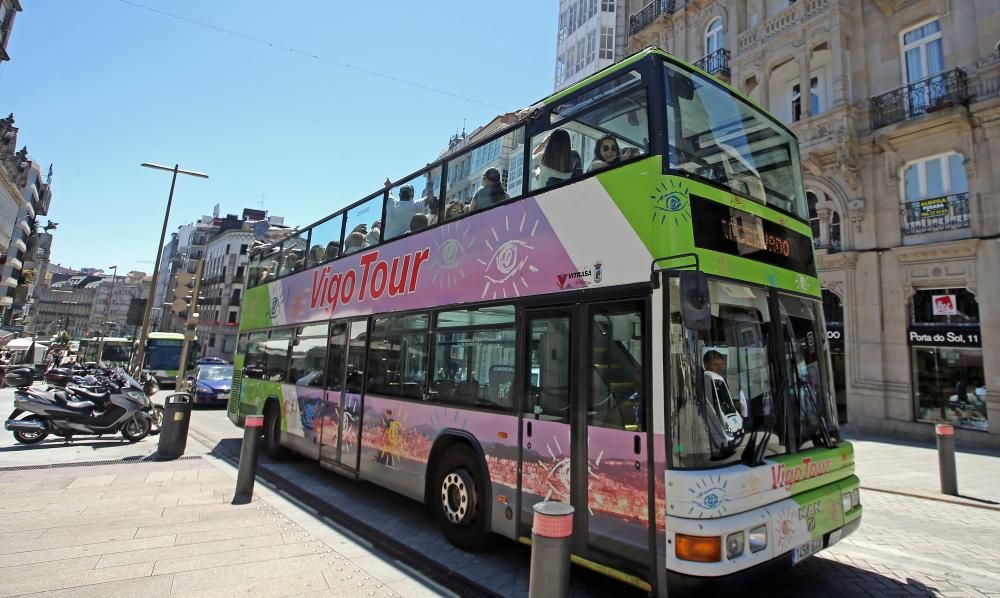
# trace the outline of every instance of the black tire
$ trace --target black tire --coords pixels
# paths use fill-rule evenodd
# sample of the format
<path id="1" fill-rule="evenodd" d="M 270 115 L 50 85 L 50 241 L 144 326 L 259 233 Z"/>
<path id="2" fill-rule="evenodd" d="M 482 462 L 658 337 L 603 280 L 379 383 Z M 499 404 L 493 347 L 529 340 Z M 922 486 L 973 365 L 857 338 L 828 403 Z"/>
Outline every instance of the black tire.
<path id="1" fill-rule="evenodd" d="M 150 423 L 149 435 L 154 436 L 159 434 L 162 426 L 163 414 L 163 407 L 153 405 L 151 411 L 148 412 Z"/>
<path id="2" fill-rule="evenodd" d="M 275 403 L 271 403 L 266 407 L 264 412 L 263 443 L 263 450 L 266 456 L 273 460 L 281 460 L 286 459 L 289 455 L 288 449 L 280 444 L 281 426 L 281 414 Z"/>
<path id="3" fill-rule="evenodd" d="M 141 415 L 135 415 L 134 417 L 123 424 L 120 429 L 120 433 L 125 439 L 131 443 L 137 442 L 143 439 L 149 434 L 151 427 L 150 419 Z"/>
<path id="4" fill-rule="evenodd" d="M 36 444 L 43 441 L 49 434 L 48 429 L 38 432 L 33 432 L 13 431 L 14 438 L 19 443 L 27 445 Z M 44 421 L 42 418 L 35 416 L 29 416 L 23 420 L 25 421 L 29 420 Z"/>
<path id="5" fill-rule="evenodd" d="M 466 551 L 478 552 L 488 548 L 491 538 L 486 519 L 488 510 L 485 498 L 486 478 L 476 454 L 467 444 L 457 444 L 448 449 L 438 463 L 429 500 L 445 536 L 451 544 Z"/>

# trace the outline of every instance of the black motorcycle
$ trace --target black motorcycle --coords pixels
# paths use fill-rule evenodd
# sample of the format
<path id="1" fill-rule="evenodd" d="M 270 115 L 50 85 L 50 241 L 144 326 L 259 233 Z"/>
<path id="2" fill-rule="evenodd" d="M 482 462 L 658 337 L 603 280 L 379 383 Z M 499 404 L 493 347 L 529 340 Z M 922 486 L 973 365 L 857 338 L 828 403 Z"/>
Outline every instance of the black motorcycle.
<path id="1" fill-rule="evenodd" d="M 99 387 L 84 388 L 77 386 L 68 386 L 66 390 L 52 388 L 43 391 L 32 388 L 32 371 L 27 368 L 19 368 L 6 373 L 5 384 L 15 387 L 14 410 L 5 422 L 5 429 L 12 431 L 16 440 L 23 444 L 33 444 L 43 441 L 50 433 L 67 439 L 79 435 L 101 435 L 119 433 L 130 442 L 136 442 L 149 435 L 151 426 L 151 404 L 141 385 L 125 372 L 119 372 L 102 381 Z"/>

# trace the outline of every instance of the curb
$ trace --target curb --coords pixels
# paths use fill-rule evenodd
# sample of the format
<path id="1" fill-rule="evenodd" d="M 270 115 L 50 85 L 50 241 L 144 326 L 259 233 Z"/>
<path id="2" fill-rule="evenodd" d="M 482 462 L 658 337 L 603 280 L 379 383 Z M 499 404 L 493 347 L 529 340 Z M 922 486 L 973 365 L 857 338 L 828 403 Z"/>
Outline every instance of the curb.
<path id="1" fill-rule="evenodd" d="M 960 497 L 951 497 L 946 495 L 934 494 L 911 490 L 892 489 L 875 487 L 861 485 L 860 488 L 864 490 L 913 498 L 936 501 L 955 505 L 1000 512 L 1000 505 L 983 504 L 979 504 L 972 499 L 964 499 Z"/>

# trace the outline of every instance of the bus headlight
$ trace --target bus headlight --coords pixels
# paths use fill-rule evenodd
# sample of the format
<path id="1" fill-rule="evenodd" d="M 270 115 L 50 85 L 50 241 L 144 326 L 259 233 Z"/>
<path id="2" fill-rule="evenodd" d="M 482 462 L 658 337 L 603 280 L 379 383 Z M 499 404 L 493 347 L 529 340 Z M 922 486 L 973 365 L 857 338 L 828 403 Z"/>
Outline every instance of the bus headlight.
<path id="1" fill-rule="evenodd" d="M 860 488 L 856 488 L 851 492 L 853 505 L 855 507 L 860 506 Z"/>
<path id="2" fill-rule="evenodd" d="M 744 551 L 744 531 L 738 531 L 727 536 L 726 541 L 727 559 L 733 559 L 742 555 Z"/>
<path id="3" fill-rule="evenodd" d="M 767 528 L 766 524 L 762 524 L 762 525 L 752 528 L 749 534 L 749 543 L 751 552 L 755 553 L 765 549 L 767 546 Z"/>
<path id="4" fill-rule="evenodd" d="M 845 514 L 851 511 L 853 507 L 853 500 L 851 492 L 846 492 L 842 494 L 843 511 Z"/>

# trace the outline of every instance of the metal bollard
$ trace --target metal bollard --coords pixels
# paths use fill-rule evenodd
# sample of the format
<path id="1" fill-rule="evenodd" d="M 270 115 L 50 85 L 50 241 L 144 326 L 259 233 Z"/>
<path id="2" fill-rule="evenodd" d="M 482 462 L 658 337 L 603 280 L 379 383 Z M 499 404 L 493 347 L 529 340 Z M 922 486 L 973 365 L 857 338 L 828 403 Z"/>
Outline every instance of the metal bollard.
<path id="1" fill-rule="evenodd" d="M 248 415 L 245 420 L 244 433 L 241 449 L 235 495 L 232 504 L 236 505 L 247 504 L 251 502 L 252 498 L 263 430 L 264 417 L 260 415 Z"/>
<path id="2" fill-rule="evenodd" d="M 567 597 L 569 592 L 570 558 L 574 508 L 570 505 L 559 502 L 543 501 L 533 505 L 534 515 L 532 533 L 532 547 L 529 578 L 529 598 Z"/>
<path id="3" fill-rule="evenodd" d="M 954 428 L 951 424 L 936 424 L 935 429 L 938 453 L 941 492 L 947 495 L 958 496 L 957 475 L 955 461 L 955 451 Z"/>

